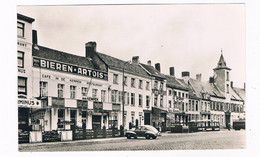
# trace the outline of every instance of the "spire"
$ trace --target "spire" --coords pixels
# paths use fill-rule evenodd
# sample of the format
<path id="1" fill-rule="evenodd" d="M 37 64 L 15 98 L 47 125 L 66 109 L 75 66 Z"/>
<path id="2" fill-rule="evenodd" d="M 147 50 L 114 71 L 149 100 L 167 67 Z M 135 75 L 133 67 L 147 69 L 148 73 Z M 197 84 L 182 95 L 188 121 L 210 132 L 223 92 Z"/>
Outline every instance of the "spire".
<path id="1" fill-rule="evenodd" d="M 223 56 L 223 51 L 221 48 L 221 55 L 218 63 L 217 68 L 213 69 L 215 70 L 220 69 L 225 69 L 232 70 L 226 66 L 226 63 Z"/>

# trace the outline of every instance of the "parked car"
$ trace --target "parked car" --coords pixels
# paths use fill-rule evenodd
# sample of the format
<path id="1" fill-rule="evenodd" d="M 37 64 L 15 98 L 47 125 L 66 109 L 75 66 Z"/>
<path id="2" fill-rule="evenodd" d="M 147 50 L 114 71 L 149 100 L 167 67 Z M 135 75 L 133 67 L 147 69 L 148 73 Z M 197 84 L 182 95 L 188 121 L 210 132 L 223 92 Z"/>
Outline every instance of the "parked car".
<path id="1" fill-rule="evenodd" d="M 134 137 L 136 139 L 138 137 L 145 137 L 146 139 L 150 139 L 152 137 L 154 139 L 156 139 L 158 135 L 159 136 L 160 136 L 160 132 L 155 128 L 153 126 L 147 125 L 143 125 L 141 126 L 137 126 L 139 127 L 133 130 L 129 130 L 125 132 L 125 137 L 126 135 L 127 139 L 131 139 L 131 137 Z"/>

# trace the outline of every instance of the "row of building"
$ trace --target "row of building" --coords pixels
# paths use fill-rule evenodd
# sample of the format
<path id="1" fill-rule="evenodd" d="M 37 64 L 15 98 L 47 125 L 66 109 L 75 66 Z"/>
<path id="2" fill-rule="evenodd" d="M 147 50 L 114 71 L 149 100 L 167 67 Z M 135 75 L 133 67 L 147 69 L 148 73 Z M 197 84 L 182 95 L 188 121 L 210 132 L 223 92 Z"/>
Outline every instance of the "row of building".
<path id="1" fill-rule="evenodd" d="M 130 62 L 119 59 L 96 51 L 97 44 L 94 42 L 89 42 L 85 44 L 85 56 L 79 56 L 45 47 L 38 44 L 37 31 L 32 29 L 33 18 L 18 14 L 17 17 L 17 38 L 18 72 L 18 117 L 19 131 L 30 130 L 40 130 L 44 131 L 57 130 L 71 130 L 73 126 L 84 127 L 88 129 L 103 128 L 104 126 L 108 129 L 114 126 L 119 128 L 122 124 L 126 130 L 136 125 L 152 125 L 156 127 L 168 127 L 175 123 L 181 123 L 185 125 L 188 121 L 213 120 L 220 122 L 221 127 L 225 128 L 229 124 L 236 120 L 245 118 L 245 89 L 233 87 L 233 83 L 230 79 L 230 73 L 231 69 L 227 66 L 222 53 L 214 71 L 214 76 L 210 78 L 208 82 L 201 82 L 201 74 L 197 75 L 196 79 L 191 78 L 189 72 L 182 72 L 182 78 L 176 78 L 174 72 L 174 67 L 170 67 L 169 71 L 169 75 L 161 73 L 159 62 L 152 67 L 150 60 L 145 64 L 139 62 L 139 56 L 134 56 Z"/>

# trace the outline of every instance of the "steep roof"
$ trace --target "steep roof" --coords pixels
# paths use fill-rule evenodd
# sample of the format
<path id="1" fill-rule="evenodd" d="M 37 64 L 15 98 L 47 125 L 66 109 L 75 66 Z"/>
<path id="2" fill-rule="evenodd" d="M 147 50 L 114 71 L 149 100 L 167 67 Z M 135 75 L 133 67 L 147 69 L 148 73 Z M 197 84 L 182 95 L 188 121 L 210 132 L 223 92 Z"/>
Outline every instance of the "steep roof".
<path id="1" fill-rule="evenodd" d="M 38 45 L 37 46 L 33 46 L 32 53 L 33 56 L 43 58 L 52 60 L 62 62 L 79 66 L 89 68 L 103 71 L 107 71 L 106 69 L 102 68 L 93 60 L 89 58 L 81 56 L 79 56 L 64 52 L 52 49 Z"/>
<path id="2" fill-rule="evenodd" d="M 245 101 L 246 98 L 245 89 L 241 88 L 234 87 L 232 88 L 237 95 L 243 100 Z"/>
<path id="3" fill-rule="evenodd" d="M 162 79 L 166 79 L 166 77 L 156 69 L 152 66 L 146 64 L 142 64 L 141 62 L 141 66 L 147 70 L 151 75 L 151 76 L 158 77 Z"/>
<path id="4" fill-rule="evenodd" d="M 189 81 L 188 82 L 193 91 L 196 96 L 202 98 L 202 93 L 207 93 L 211 96 L 222 98 L 226 98 L 225 97 L 218 89 L 215 85 L 207 82 L 202 82 L 195 79 L 189 78 Z"/>
<path id="5" fill-rule="evenodd" d="M 164 75 L 166 78 L 167 82 L 166 86 L 177 89 L 188 91 L 190 89 L 185 85 L 184 85 L 179 81 L 178 80 L 176 77 L 168 75 Z"/>
<path id="6" fill-rule="evenodd" d="M 35 21 L 36 20 L 32 18 L 21 14 L 17 13 L 17 19 L 23 20 L 28 22 L 31 23 Z"/>
<path id="7" fill-rule="evenodd" d="M 226 69 L 230 70 L 232 69 L 228 68 L 225 61 L 222 53 L 221 54 L 217 67 L 213 70 L 222 69 Z"/>
<path id="8" fill-rule="evenodd" d="M 127 64 L 126 62 L 128 61 L 124 61 L 108 55 L 98 52 L 95 53 L 106 63 L 104 64 L 107 64 L 111 69 L 120 70 L 118 71 L 123 71 L 123 66 L 125 71 L 126 72 L 138 75 L 145 77 L 149 77 L 148 73 L 138 65 L 136 64 L 129 64 L 131 63 Z"/>

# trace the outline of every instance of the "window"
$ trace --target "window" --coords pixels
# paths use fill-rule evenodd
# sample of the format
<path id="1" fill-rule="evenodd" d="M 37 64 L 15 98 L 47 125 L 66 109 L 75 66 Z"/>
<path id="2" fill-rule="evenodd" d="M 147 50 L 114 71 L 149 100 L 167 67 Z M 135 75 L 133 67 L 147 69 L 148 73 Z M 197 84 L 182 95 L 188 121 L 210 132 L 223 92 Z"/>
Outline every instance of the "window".
<path id="1" fill-rule="evenodd" d="M 93 98 L 97 98 L 97 91 L 99 90 L 95 89 L 92 89 L 92 96 Z"/>
<path id="2" fill-rule="evenodd" d="M 164 83 L 162 81 L 160 84 L 160 89 L 164 89 L 163 88 Z"/>
<path id="3" fill-rule="evenodd" d="M 189 100 L 189 111 L 191 111 L 191 100 Z"/>
<path id="4" fill-rule="evenodd" d="M 186 103 L 186 113 L 188 110 L 188 103 Z"/>
<path id="5" fill-rule="evenodd" d="M 131 93 L 131 105 L 134 106 L 135 106 L 135 93 Z"/>
<path id="6" fill-rule="evenodd" d="M 87 87 L 82 87 L 82 97 L 85 98 L 87 97 Z"/>
<path id="7" fill-rule="evenodd" d="M 18 67 L 23 68 L 24 68 L 24 52 L 18 51 L 17 58 L 18 56 L 18 64 L 17 62 Z"/>
<path id="8" fill-rule="evenodd" d="M 154 98 L 154 106 L 157 106 L 158 96 L 159 95 L 155 95 Z"/>
<path id="9" fill-rule="evenodd" d="M 226 81 L 229 81 L 229 72 L 227 70 L 226 74 L 227 76 L 226 77 Z"/>
<path id="10" fill-rule="evenodd" d="M 198 101 L 196 101 L 196 111 L 198 111 Z"/>
<path id="11" fill-rule="evenodd" d="M 147 80 L 146 85 L 146 90 L 149 90 L 150 88 L 150 84 Z"/>
<path id="12" fill-rule="evenodd" d="M 143 81 L 141 80 L 139 80 L 139 89 L 143 89 Z"/>
<path id="13" fill-rule="evenodd" d="M 121 103 L 122 101 L 122 92 L 120 91 L 118 91 L 118 102 Z"/>
<path id="14" fill-rule="evenodd" d="M 185 102 L 182 102 L 182 106 L 181 111 L 184 111 L 184 106 L 185 108 L 184 103 Z"/>
<path id="15" fill-rule="evenodd" d="M 182 97 L 184 98 L 184 93 L 182 93 Z"/>
<path id="16" fill-rule="evenodd" d="M 131 78 L 131 87 L 135 87 L 135 79 L 133 78 Z"/>
<path id="17" fill-rule="evenodd" d="M 170 100 L 168 102 L 169 104 L 169 108 L 173 108 L 171 107 L 172 105 L 172 101 Z"/>
<path id="18" fill-rule="evenodd" d="M 64 86 L 64 84 L 58 84 L 58 96 L 59 98 L 63 98 Z"/>
<path id="19" fill-rule="evenodd" d="M 64 114 L 65 110 L 63 109 L 58 109 L 58 123 L 59 123 L 63 122 L 65 117 Z M 63 129 L 64 127 L 64 125 L 58 125 L 58 129 L 59 128 Z"/>
<path id="20" fill-rule="evenodd" d="M 160 99 L 160 106 L 163 107 L 163 96 L 161 94 Z"/>
<path id="21" fill-rule="evenodd" d="M 149 107 L 150 105 L 150 96 L 147 95 L 146 98 L 146 107 Z"/>
<path id="22" fill-rule="evenodd" d="M 142 94 L 139 94 L 139 107 L 143 107 L 142 106 L 143 97 Z"/>
<path id="23" fill-rule="evenodd" d="M 124 76 L 124 85 L 127 86 L 127 78 L 128 77 Z"/>
<path id="24" fill-rule="evenodd" d="M 117 74 L 113 74 L 113 84 L 118 84 L 118 75 Z"/>
<path id="25" fill-rule="evenodd" d="M 70 88 L 70 97 L 71 99 L 75 99 L 76 95 L 76 86 L 71 85 Z"/>
<path id="26" fill-rule="evenodd" d="M 23 77 L 18 77 L 18 94 L 22 94 L 27 95 L 27 78 Z"/>
<path id="27" fill-rule="evenodd" d="M 227 93 L 229 93 L 229 84 L 225 85 L 227 86 Z"/>
<path id="28" fill-rule="evenodd" d="M 77 121 L 76 117 L 77 118 L 76 116 L 78 114 L 76 112 L 78 111 L 74 110 L 70 110 L 70 121 L 74 123 L 78 122 Z M 73 128 L 73 125 L 70 125 L 71 129 Z"/>
<path id="29" fill-rule="evenodd" d="M 169 89 L 168 91 L 168 95 L 172 95 L 172 90 Z"/>
<path id="30" fill-rule="evenodd" d="M 186 92 L 186 98 L 188 98 L 188 94 Z"/>
<path id="31" fill-rule="evenodd" d="M 112 90 L 112 102 L 117 102 L 117 91 L 116 90 Z"/>
<path id="32" fill-rule="evenodd" d="M 105 99 L 106 97 L 106 91 L 105 90 L 101 90 L 101 101 L 104 102 L 107 100 Z"/>
<path id="33" fill-rule="evenodd" d="M 178 97 L 180 98 L 181 97 L 181 93 L 179 91 L 178 93 Z"/>
<path id="34" fill-rule="evenodd" d="M 158 82 L 156 80 L 154 83 L 154 88 L 157 89 L 158 87 Z"/>
<path id="35" fill-rule="evenodd" d="M 192 111 L 194 111 L 194 99 L 192 102 Z"/>
<path id="36" fill-rule="evenodd" d="M 129 96 L 130 94 L 128 92 L 124 94 L 126 94 L 126 99 L 125 103 L 128 104 L 130 104 L 130 100 Z"/>
<path id="37" fill-rule="evenodd" d="M 17 23 L 17 35 L 20 37 L 24 37 L 24 23 L 18 22 Z"/>
<path id="38" fill-rule="evenodd" d="M 135 111 L 131 111 L 131 117 L 132 125 L 136 124 L 135 123 L 134 119 L 135 117 Z"/>
<path id="39" fill-rule="evenodd" d="M 44 97 L 48 96 L 48 89 L 47 82 L 44 82 L 40 81 L 40 97 Z"/>

